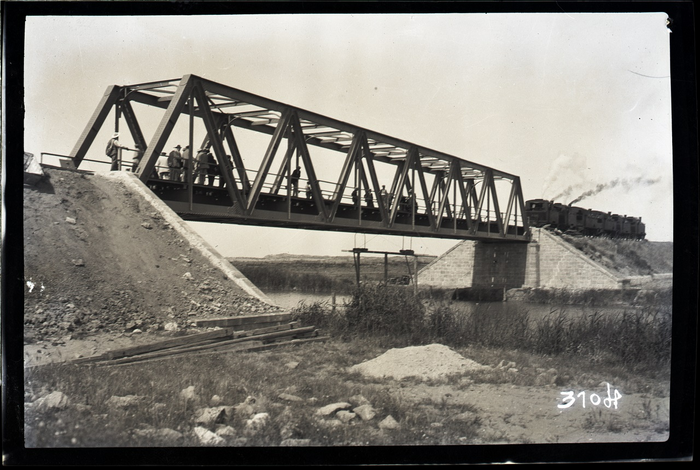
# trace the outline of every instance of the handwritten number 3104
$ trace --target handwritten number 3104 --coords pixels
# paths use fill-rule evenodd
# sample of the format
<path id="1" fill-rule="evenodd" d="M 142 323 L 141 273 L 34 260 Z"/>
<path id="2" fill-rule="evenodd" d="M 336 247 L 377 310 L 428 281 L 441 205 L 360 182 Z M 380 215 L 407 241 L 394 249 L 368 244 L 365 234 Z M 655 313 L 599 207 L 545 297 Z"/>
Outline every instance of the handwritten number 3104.
<path id="1" fill-rule="evenodd" d="M 611 406 L 617 409 L 618 405 L 618 400 L 623 397 L 618 390 L 614 389 L 611 396 L 611 388 L 609 383 L 607 383 L 607 397 L 603 398 L 599 395 L 594 393 L 589 395 L 590 403 L 595 406 L 599 406 L 602 402 L 605 407 L 610 408 Z M 577 398 L 581 398 L 582 407 L 586 408 L 586 392 L 584 391 L 577 393 L 579 394 L 574 395 L 575 391 L 565 391 L 560 393 L 564 395 L 563 402 L 556 407 L 563 409 L 573 406 Z"/>

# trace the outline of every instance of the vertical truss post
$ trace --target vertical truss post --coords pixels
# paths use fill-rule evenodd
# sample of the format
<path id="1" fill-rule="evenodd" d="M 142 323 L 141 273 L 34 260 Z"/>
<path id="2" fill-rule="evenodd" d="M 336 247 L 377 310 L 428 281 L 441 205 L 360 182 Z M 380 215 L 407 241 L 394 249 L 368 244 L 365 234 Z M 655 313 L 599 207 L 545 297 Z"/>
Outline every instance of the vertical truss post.
<path id="1" fill-rule="evenodd" d="M 447 218 L 453 218 L 452 214 L 453 210 L 451 206 L 449 195 L 449 190 L 451 186 L 455 189 L 453 192 L 456 198 L 456 188 L 455 184 L 449 185 L 442 180 L 438 183 L 440 183 L 440 189 L 442 194 L 446 196 L 446 200 L 445 209 L 447 213 Z M 448 181 L 449 184 L 452 181 Z"/>
<path id="2" fill-rule="evenodd" d="M 454 175 L 455 167 L 454 163 L 451 162 L 447 177 L 448 181 L 447 186 L 444 190 L 441 198 L 439 202 L 438 217 L 436 223 L 436 228 L 439 229 L 440 228 L 444 213 L 444 210 L 447 203 L 447 199 L 449 194 L 449 190 L 450 184 L 454 184 Z"/>
<path id="3" fill-rule="evenodd" d="M 431 229 L 437 229 L 436 222 L 431 205 L 433 201 L 430 199 L 424 174 L 422 165 L 418 154 L 414 162 L 416 166 L 417 171 L 419 180 L 423 194 L 426 209 Z M 416 196 L 415 194 L 416 192 L 414 188 L 414 199 Z M 415 189 L 415 183 L 414 186 Z"/>
<path id="4" fill-rule="evenodd" d="M 288 128 L 291 116 L 291 111 L 286 109 L 276 127 L 263 159 L 259 170 L 257 174 L 247 201 L 247 214 L 252 215 L 270 167 L 275 154 Z"/>
<path id="5" fill-rule="evenodd" d="M 453 196 L 453 207 L 452 211 L 453 217 L 453 230 L 455 234 L 457 231 L 457 217 L 458 219 L 457 206 L 456 202 L 457 200 L 457 180 L 452 180 Z M 463 210 L 463 213 L 465 213 L 467 222 L 467 229 L 469 229 L 471 223 L 470 216 L 468 212 Z M 449 193 L 449 186 L 444 190 Z M 463 185 L 461 188 L 463 193 L 464 187 L 463 189 Z M 449 201 L 447 201 L 448 207 L 449 209 Z M 467 203 L 463 200 L 463 204 Z M 465 197 L 462 198 L 465 199 Z"/>
<path id="6" fill-rule="evenodd" d="M 224 128 L 224 137 L 227 142 L 232 155 L 232 158 L 240 179 L 244 194 L 247 194 L 249 187 L 249 182 L 243 161 L 231 128 L 230 123 L 227 122 Z"/>
<path id="7" fill-rule="evenodd" d="M 282 160 L 271 189 L 271 194 L 278 194 L 285 176 L 290 176 L 290 165 L 291 157 L 296 149 L 296 141 L 291 139 L 288 143 L 288 147 Z M 290 182 L 289 177 L 287 186 L 289 186 Z"/>
<path id="8" fill-rule="evenodd" d="M 477 196 L 476 191 L 475 183 L 473 178 L 469 178 L 467 181 L 467 193 L 471 202 L 471 205 L 468 205 L 471 217 L 471 207 L 475 208 L 479 205 L 479 200 Z M 479 217 L 478 212 L 475 215 L 478 221 Z"/>
<path id="9" fill-rule="evenodd" d="M 490 181 L 491 196 L 493 200 L 494 209 L 499 232 L 500 235 L 505 235 L 504 226 L 500 210 L 495 184 L 495 180 L 493 176 L 493 170 L 488 170 L 491 174 Z"/>
<path id="10" fill-rule="evenodd" d="M 189 107 L 189 137 L 188 141 L 189 149 L 189 159 L 187 163 L 186 173 L 190 210 L 191 212 L 193 209 L 193 184 L 194 180 L 193 176 L 194 162 L 196 154 L 194 150 L 194 94 L 192 90 L 190 90 L 188 101 Z"/>
<path id="11" fill-rule="evenodd" d="M 359 148 L 355 155 L 354 167 L 355 169 L 355 191 L 357 191 L 357 201 L 356 206 L 358 218 L 358 225 L 361 225 L 362 221 L 362 192 L 361 190 L 362 186 L 362 182 L 361 178 L 362 168 Z"/>
<path id="12" fill-rule="evenodd" d="M 96 109 L 78 140 L 70 155 L 76 167 L 78 167 L 82 161 L 113 106 L 117 103 L 118 98 L 121 91 L 121 87 L 113 85 L 107 88 Z"/>
<path id="13" fill-rule="evenodd" d="M 309 184 L 312 190 L 312 196 L 318 209 L 318 213 L 322 220 L 326 221 L 328 217 L 326 210 L 325 203 L 309 152 L 304 137 L 300 122 L 297 114 L 294 111 L 291 118 L 291 125 L 296 143 L 296 146 L 303 162 Z"/>
<path id="14" fill-rule="evenodd" d="M 333 222 L 339 206 L 351 172 L 353 168 L 356 153 L 360 150 L 360 139 L 359 132 L 355 133 L 350 147 L 346 156 L 336 188 L 333 195 L 333 200 L 330 213 L 328 215 L 327 220 Z"/>
<path id="15" fill-rule="evenodd" d="M 414 150 L 415 154 L 412 159 L 411 178 L 410 178 L 413 189 L 408 193 L 411 194 L 410 202 L 411 206 L 412 224 L 412 229 L 415 229 L 416 207 L 417 204 L 415 187 L 416 189 L 415 181 L 416 167 L 415 169 L 416 164 L 416 160 L 418 160 L 418 152 Z"/>
<path id="16" fill-rule="evenodd" d="M 129 100 L 124 100 L 121 104 L 122 112 L 133 139 L 135 143 L 139 145 L 144 152 L 146 147 L 146 142 L 137 119 Z"/>
<path id="17" fill-rule="evenodd" d="M 431 187 L 430 196 L 431 204 L 435 200 L 435 196 L 439 188 L 440 190 L 444 189 L 442 184 L 445 176 L 443 171 L 436 171 L 434 175 L 433 183 Z M 438 200 L 442 197 L 439 195 Z"/>
<path id="18" fill-rule="evenodd" d="M 373 156 L 370 150 L 366 135 L 363 131 L 361 137 L 364 157 L 367 163 L 368 169 L 375 194 L 380 213 L 383 226 L 387 226 L 388 222 L 386 201 L 382 201 L 381 190 L 375 168 Z"/>
<path id="19" fill-rule="evenodd" d="M 511 189 L 508 200 L 508 203 L 504 219 L 504 224 L 505 228 L 504 232 L 504 236 L 507 235 L 507 230 L 510 219 L 512 208 L 514 207 L 514 203 L 516 195 L 516 185 L 515 181 L 512 181 Z M 517 219 L 517 214 L 516 217 Z"/>
<path id="20" fill-rule="evenodd" d="M 226 155 L 221 137 L 219 133 L 204 90 L 201 83 L 196 83 L 194 87 L 194 93 L 204 120 L 205 127 L 209 136 L 209 141 L 212 145 L 219 166 L 221 175 L 224 179 L 229 196 L 233 204 L 237 206 L 241 210 L 245 210 L 245 203 L 241 194 L 236 185 L 233 175 L 231 165 Z"/>
<path id="21" fill-rule="evenodd" d="M 292 170 L 291 169 L 291 157 L 294 153 L 295 144 L 294 140 L 288 137 L 287 140 L 287 149 L 285 161 L 285 172 L 288 177 L 288 182 L 286 186 L 287 217 L 291 220 L 291 200 L 292 196 L 291 179 Z M 297 181 L 297 191 L 298 189 L 298 183 Z"/>
<path id="22" fill-rule="evenodd" d="M 519 207 L 520 211 L 520 215 L 522 219 L 524 234 L 527 234 L 529 230 L 529 225 L 527 219 L 525 216 L 525 204 L 520 180 L 519 176 L 514 178 L 514 183 L 516 187 L 515 194 L 518 203 L 516 206 L 516 217 L 515 221 L 516 229 L 516 236 L 517 234 L 517 208 Z"/>
<path id="23" fill-rule="evenodd" d="M 482 219 L 481 214 L 485 197 L 487 197 L 487 185 L 488 187 L 487 181 L 489 173 L 490 172 L 486 171 L 483 178 L 480 193 L 478 200 L 478 204 L 476 209 L 477 219 L 477 224 L 473 227 L 473 232 L 477 232 L 479 223 Z M 488 213 L 487 215 L 487 225 L 488 223 Z"/>
<path id="24" fill-rule="evenodd" d="M 456 186 L 459 191 L 462 200 L 463 212 L 465 213 L 467 225 L 467 230 L 472 229 L 471 212 L 468 199 L 467 193 L 465 190 L 462 172 L 461 171 L 461 167 L 458 161 L 454 160 L 453 164 L 455 167 Z M 455 218 L 456 216 L 456 200 L 457 196 L 455 194 Z M 473 225 L 478 227 L 478 223 Z"/>
<path id="25" fill-rule="evenodd" d="M 158 127 L 146 149 L 143 157 L 138 167 L 137 172 L 140 180 L 145 183 L 149 179 L 156 164 L 159 156 L 173 129 L 189 95 L 194 81 L 191 75 L 185 75 L 181 81 Z"/>
<path id="26" fill-rule="evenodd" d="M 408 172 L 412 164 L 413 152 L 409 151 L 406 156 L 406 158 L 400 168 L 400 174 L 397 168 L 397 174 L 392 185 L 392 193 L 396 192 L 394 195 L 389 224 L 389 227 L 393 227 L 399 207 L 401 193 L 406 181 Z"/>

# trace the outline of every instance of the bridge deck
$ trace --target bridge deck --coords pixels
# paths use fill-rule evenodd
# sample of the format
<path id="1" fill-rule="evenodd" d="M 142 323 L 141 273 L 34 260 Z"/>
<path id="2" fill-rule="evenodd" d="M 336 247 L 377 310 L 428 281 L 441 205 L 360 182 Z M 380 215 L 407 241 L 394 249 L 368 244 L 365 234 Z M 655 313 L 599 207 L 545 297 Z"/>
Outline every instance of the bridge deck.
<path id="1" fill-rule="evenodd" d="M 231 199 L 224 187 L 193 184 L 192 201 L 191 205 L 187 183 L 151 179 L 146 183 L 155 194 L 184 219 L 193 221 L 281 227 L 317 230 L 330 230 L 360 233 L 385 234 L 456 239 L 487 239 L 491 241 L 527 241 L 523 227 L 509 225 L 505 237 L 500 234 L 498 224 L 494 221 L 488 222 L 471 219 L 471 224 L 463 217 L 444 217 L 441 222 L 441 230 L 437 232 L 431 227 L 429 218 L 426 213 L 419 210 L 414 214 L 408 206 L 399 208 L 394 225 L 390 228 L 383 226 L 380 208 L 363 205 L 359 208 L 352 204 L 341 203 L 332 224 L 319 219 L 315 201 L 309 198 L 261 193 L 252 215 L 240 215 L 231 210 Z M 333 204 L 333 200 L 323 200 L 328 209 Z M 468 227 L 477 227 L 475 232 Z"/>

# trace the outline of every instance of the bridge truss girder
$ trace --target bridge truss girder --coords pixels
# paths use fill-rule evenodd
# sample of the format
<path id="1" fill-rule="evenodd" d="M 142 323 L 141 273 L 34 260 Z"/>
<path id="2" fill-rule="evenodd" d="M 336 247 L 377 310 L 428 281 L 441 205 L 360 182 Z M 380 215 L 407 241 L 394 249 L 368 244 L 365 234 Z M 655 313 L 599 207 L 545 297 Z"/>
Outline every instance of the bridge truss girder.
<path id="1" fill-rule="evenodd" d="M 144 155 L 134 173 L 185 219 L 207 221 L 448 238 L 529 241 L 529 234 L 519 177 L 440 152 L 191 75 L 177 79 L 108 88 L 71 154 L 76 166 L 80 165 L 111 109 L 115 108 L 115 130 L 119 129 L 119 119 L 124 117 L 133 140 L 144 148 Z M 151 174 L 181 114 L 189 117 L 189 145 L 194 159 L 193 125 L 197 118 L 204 124 L 206 136 L 201 146 L 212 150 L 219 169 L 223 188 L 203 188 L 195 184 L 191 176 L 184 182 L 154 181 Z M 249 173 L 233 129 L 267 134 L 271 137 L 253 178 Z M 340 153 L 344 158 L 341 171 L 324 191 L 314 165 L 324 163 L 312 155 L 311 148 L 323 148 Z M 149 142 L 144 137 L 132 103 L 138 103 L 164 110 L 164 115 Z M 280 194 L 283 180 L 291 175 L 294 156 L 307 175 L 310 197 L 299 198 L 291 194 L 288 183 L 286 194 Z M 506 212 L 501 214 L 496 180 L 510 183 Z M 377 164 L 395 166 L 389 191 L 381 184 Z M 350 178 L 354 175 L 356 198 L 349 205 L 346 201 Z M 377 207 L 362 204 L 363 192 L 372 195 Z M 273 163 L 286 142 L 277 173 L 272 173 Z"/>

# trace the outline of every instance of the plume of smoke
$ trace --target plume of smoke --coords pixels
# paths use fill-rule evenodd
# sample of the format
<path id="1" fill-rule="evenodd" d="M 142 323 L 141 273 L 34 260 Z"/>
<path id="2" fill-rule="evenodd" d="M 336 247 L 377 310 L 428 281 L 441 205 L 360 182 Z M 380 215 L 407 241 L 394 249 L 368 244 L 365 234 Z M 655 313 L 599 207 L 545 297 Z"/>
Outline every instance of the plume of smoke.
<path id="1" fill-rule="evenodd" d="M 571 155 L 561 154 L 551 163 L 549 170 L 542 187 L 542 195 L 550 194 L 560 187 L 561 183 L 570 184 L 569 188 L 561 192 L 556 198 L 567 197 L 577 188 L 585 186 L 585 175 L 587 168 L 586 158 L 577 153 Z"/>
<path id="2" fill-rule="evenodd" d="M 549 199 L 556 201 L 559 200 L 563 198 L 567 198 L 572 194 L 575 189 L 582 186 L 581 184 L 576 184 L 578 185 L 572 185 L 563 190 L 552 198 Z"/>
<path id="3" fill-rule="evenodd" d="M 599 184 L 593 189 L 586 191 L 570 202 L 569 205 L 577 203 L 586 198 L 597 194 L 603 191 L 620 186 L 628 191 L 637 187 L 649 186 L 657 183 L 662 179 L 659 177 L 655 179 L 646 178 L 641 176 L 636 178 L 630 179 L 618 178 L 609 182 Z"/>

